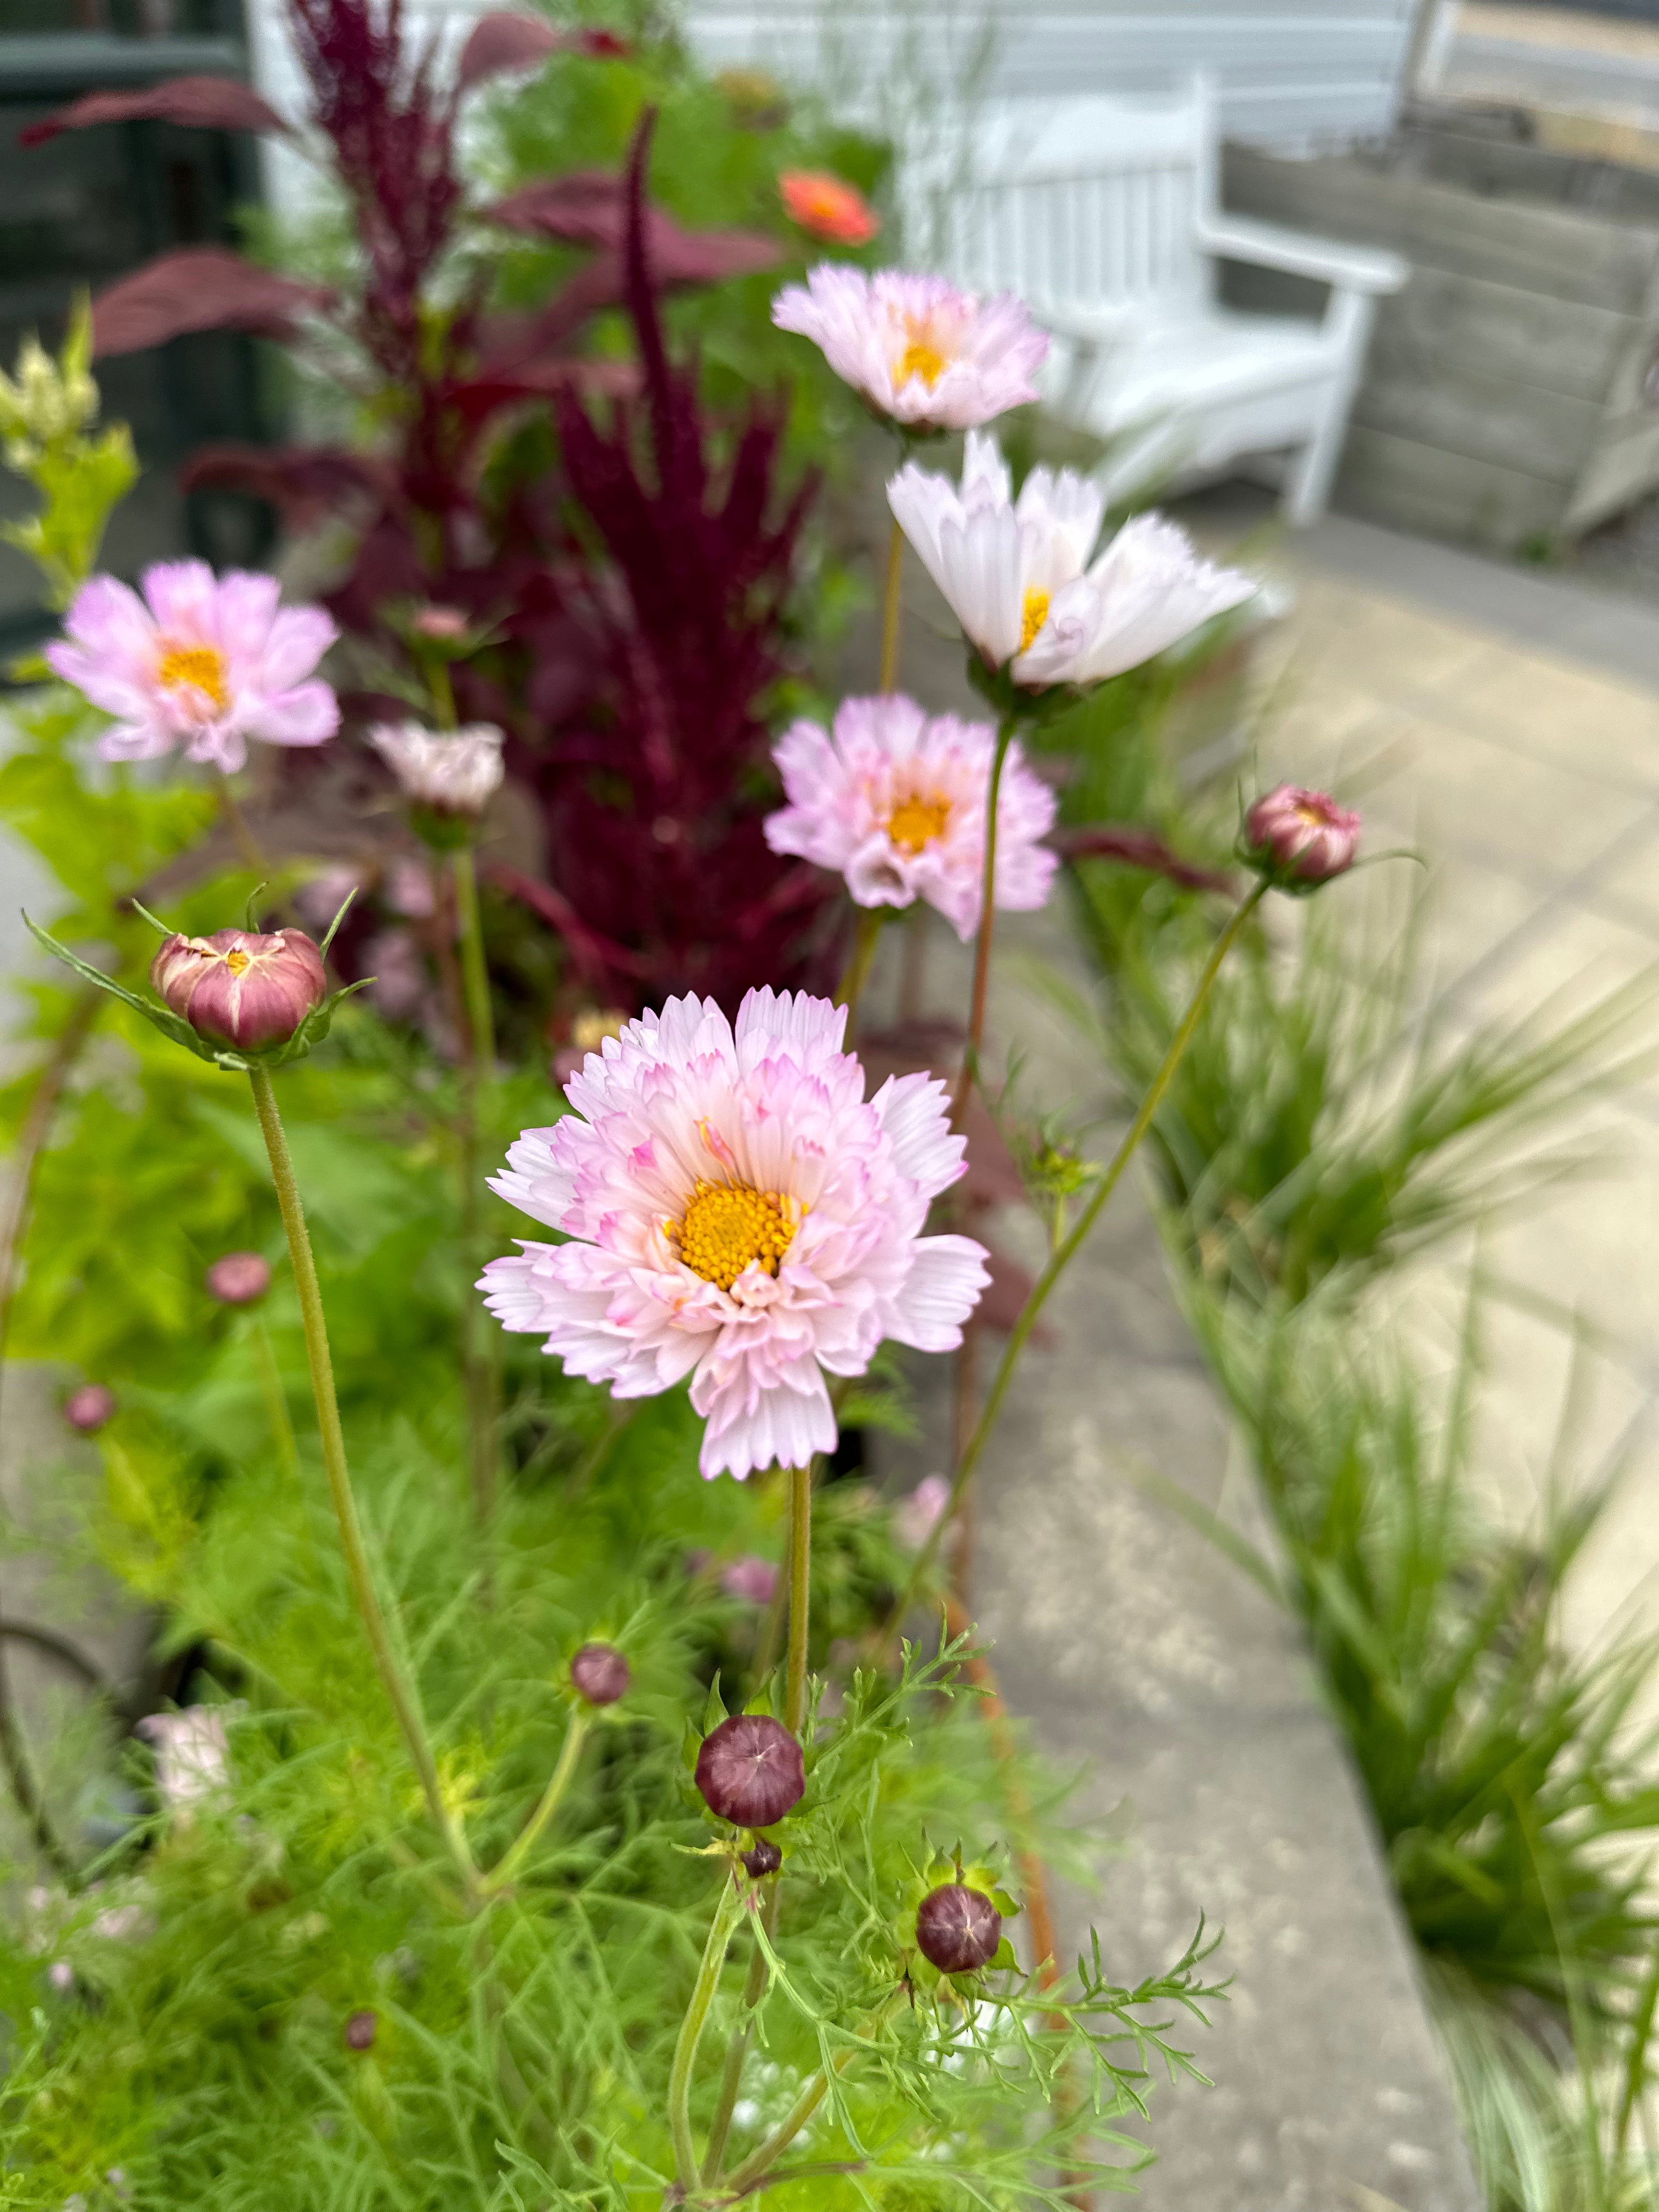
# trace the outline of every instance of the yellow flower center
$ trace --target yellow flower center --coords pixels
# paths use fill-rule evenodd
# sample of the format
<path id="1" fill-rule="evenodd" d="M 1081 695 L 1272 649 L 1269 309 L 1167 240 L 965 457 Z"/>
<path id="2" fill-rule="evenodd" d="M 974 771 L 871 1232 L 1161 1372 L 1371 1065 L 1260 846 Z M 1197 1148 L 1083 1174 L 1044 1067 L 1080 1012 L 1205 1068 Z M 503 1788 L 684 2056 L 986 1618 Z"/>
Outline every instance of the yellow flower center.
<path id="1" fill-rule="evenodd" d="M 1048 592 L 1034 587 L 1026 591 L 1024 597 L 1018 652 L 1023 653 L 1031 646 L 1046 622 L 1051 602 L 1051 595 Z"/>
<path id="2" fill-rule="evenodd" d="M 1329 827 L 1328 817 L 1324 809 L 1310 803 L 1303 802 L 1298 804 L 1295 811 L 1297 816 L 1305 824 L 1314 827 Z"/>
<path id="3" fill-rule="evenodd" d="M 906 316 L 905 324 L 906 346 L 894 368 L 895 388 L 901 389 L 914 378 L 919 378 L 931 392 L 950 363 L 951 356 L 939 342 L 939 334 L 927 318 Z"/>
<path id="4" fill-rule="evenodd" d="M 252 964 L 251 956 L 239 948 L 232 950 L 226 957 L 226 964 L 233 976 L 240 976 Z"/>
<path id="5" fill-rule="evenodd" d="M 943 798 L 911 794 L 896 805 L 886 825 L 891 842 L 913 856 L 922 850 L 927 843 L 943 835 L 951 813 L 951 801 Z"/>
<path id="6" fill-rule="evenodd" d="M 697 1275 L 727 1291 L 750 1262 L 758 1261 L 768 1273 L 776 1276 L 781 1259 L 792 1243 L 796 1224 L 787 1217 L 786 1200 L 776 1192 L 761 1192 L 744 1184 L 713 1184 L 699 1179 L 681 1222 L 665 1222 L 665 1233 L 678 1248 L 679 1259 Z"/>
<path id="7" fill-rule="evenodd" d="M 166 645 L 157 668 L 157 679 L 162 689 L 170 690 L 188 686 L 204 694 L 217 711 L 223 712 L 228 701 L 224 657 L 216 648 L 205 646 L 179 646 Z"/>

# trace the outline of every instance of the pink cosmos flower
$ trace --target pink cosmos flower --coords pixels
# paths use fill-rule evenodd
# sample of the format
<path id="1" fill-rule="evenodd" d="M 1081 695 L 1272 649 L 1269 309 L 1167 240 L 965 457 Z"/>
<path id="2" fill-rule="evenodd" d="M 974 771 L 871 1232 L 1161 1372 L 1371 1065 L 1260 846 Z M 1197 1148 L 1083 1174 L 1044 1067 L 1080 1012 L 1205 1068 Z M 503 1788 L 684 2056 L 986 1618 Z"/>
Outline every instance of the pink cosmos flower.
<path id="1" fill-rule="evenodd" d="M 721 1589 L 727 1596 L 758 1606 L 770 1605 L 776 1593 L 780 1577 L 777 1565 L 757 1555 L 744 1555 L 726 1567 L 720 1577 Z"/>
<path id="2" fill-rule="evenodd" d="M 795 722 L 774 749 L 790 805 L 767 818 L 764 836 L 774 852 L 796 854 L 844 875 L 852 898 L 862 907 L 908 906 L 920 896 L 943 914 L 966 942 L 979 927 L 987 795 L 996 743 L 993 727 L 946 715 L 931 719 L 908 696 L 888 695 L 844 701 L 830 732 L 807 720 Z M 1059 861 L 1041 842 L 1057 811 L 1054 794 L 1028 767 L 1017 739 L 1008 748 L 999 792 L 994 903 L 1001 909 L 1036 910 L 1044 905 Z"/>
<path id="3" fill-rule="evenodd" d="M 116 720 L 97 748 L 106 760 L 150 759 L 183 744 L 187 758 L 232 773 L 244 766 L 248 738 L 285 745 L 315 745 L 334 736 L 340 720 L 335 694 L 325 681 L 307 680 L 337 634 L 331 618 L 319 606 L 281 607 L 278 583 L 270 576 L 232 570 L 218 580 L 200 560 L 152 565 L 142 579 L 143 598 L 113 577 L 96 575 L 80 590 L 65 618 L 66 640 L 48 647 L 46 657 L 57 674 Z"/>
<path id="4" fill-rule="evenodd" d="M 823 1373 L 862 1374 L 884 1338 L 933 1352 L 951 1349 L 988 1279 L 983 1248 L 963 1237 L 922 1234 L 930 1201 L 963 1174 L 963 1139 L 950 1132 L 943 1085 L 921 1073 L 891 1079 L 867 1102 L 861 1064 L 841 1048 L 846 1014 L 823 1000 L 763 988 L 747 994 L 734 1027 L 713 1000 L 677 997 L 606 1040 L 566 1089 L 574 1112 L 550 1128 L 526 1131 L 492 1188 L 573 1241 L 556 1247 L 534 1243 L 487 1266 L 480 1285 L 490 1309 L 508 1329 L 539 1334 L 568 1370 L 630 1398 L 657 1394 L 690 1375 L 692 1407 L 707 1420 L 700 1462 L 705 1476 L 803 1464 L 835 1444 L 836 1430 Z"/>
<path id="5" fill-rule="evenodd" d="M 951 1484 L 946 1476 L 935 1473 L 924 1477 L 895 1509 L 894 1522 L 899 1539 L 909 1550 L 920 1552 L 950 1503 Z"/>
<path id="6" fill-rule="evenodd" d="M 503 780 L 503 732 L 494 725 L 474 724 L 450 732 L 434 732 L 412 720 L 398 725 L 379 724 L 368 730 L 368 740 L 388 764 L 405 795 L 416 804 L 444 814 L 474 817 L 481 815 Z"/>
<path id="7" fill-rule="evenodd" d="M 166 1804 L 173 1811 L 215 1794 L 225 1786 L 228 1777 L 228 1747 L 224 1711 L 216 1706 L 193 1706 L 179 1711 L 158 1712 L 139 1720 L 135 1729 L 155 1750 L 156 1787 Z"/>
<path id="8" fill-rule="evenodd" d="M 970 428 L 1038 397 L 1032 379 L 1047 357 L 1049 342 L 1015 295 L 1006 293 L 984 300 L 958 290 L 942 278 L 889 270 L 870 274 L 846 264 L 826 263 L 811 271 L 805 286 L 787 286 L 773 302 L 773 323 L 818 343 L 832 369 L 883 414 L 912 429 Z"/>

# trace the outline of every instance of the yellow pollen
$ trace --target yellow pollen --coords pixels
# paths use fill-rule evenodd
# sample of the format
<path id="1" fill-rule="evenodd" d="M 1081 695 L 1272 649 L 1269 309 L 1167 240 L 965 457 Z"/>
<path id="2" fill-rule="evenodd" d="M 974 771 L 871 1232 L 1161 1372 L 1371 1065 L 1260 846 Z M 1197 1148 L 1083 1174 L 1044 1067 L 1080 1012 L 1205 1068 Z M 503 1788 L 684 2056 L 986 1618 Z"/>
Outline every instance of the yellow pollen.
<path id="1" fill-rule="evenodd" d="M 905 318 L 906 346 L 894 369 L 895 387 L 901 390 L 913 378 L 919 378 L 931 392 L 948 366 L 951 357 L 937 342 L 937 332 L 927 319 L 911 316 Z"/>
<path id="2" fill-rule="evenodd" d="M 224 658 L 217 649 L 204 646 L 168 646 L 164 649 L 156 672 L 158 683 L 167 690 L 188 686 L 207 696 L 216 710 L 222 712 L 228 700 Z"/>
<path id="3" fill-rule="evenodd" d="M 941 797 L 928 798 L 913 793 L 896 805 L 886 825 L 890 841 L 913 856 L 944 833 L 951 813 L 951 801 Z"/>
<path id="4" fill-rule="evenodd" d="M 232 951 L 227 955 L 226 964 L 233 976 L 240 976 L 252 964 L 251 956 L 239 948 Z"/>
<path id="5" fill-rule="evenodd" d="M 761 1192 L 742 1184 L 713 1184 L 699 1179 L 681 1222 L 665 1221 L 664 1232 L 678 1247 L 679 1259 L 697 1275 L 727 1291 L 750 1262 L 757 1261 L 769 1274 L 776 1276 L 781 1261 L 792 1242 L 796 1224 L 786 1216 L 785 1201 L 777 1192 Z"/>
<path id="6" fill-rule="evenodd" d="M 1328 816 L 1322 808 L 1304 802 L 1297 805 L 1296 811 L 1297 817 L 1307 825 L 1316 827 L 1329 827 Z"/>
<path id="7" fill-rule="evenodd" d="M 1018 651 L 1024 653 L 1031 646 L 1046 622 L 1051 602 L 1051 593 L 1033 586 L 1026 591 L 1023 600 L 1021 632 Z"/>

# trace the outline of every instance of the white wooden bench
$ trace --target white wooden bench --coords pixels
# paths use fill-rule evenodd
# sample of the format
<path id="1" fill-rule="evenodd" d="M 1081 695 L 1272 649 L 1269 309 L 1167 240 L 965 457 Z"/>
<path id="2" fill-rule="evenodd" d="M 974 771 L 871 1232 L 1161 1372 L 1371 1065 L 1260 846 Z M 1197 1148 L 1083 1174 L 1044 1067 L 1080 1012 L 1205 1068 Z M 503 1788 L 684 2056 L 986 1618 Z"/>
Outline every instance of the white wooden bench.
<path id="1" fill-rule="evenodd" d="M 1152 487 L 1217 476 L 1243 458 L 1285 453 L 1284 512 L 1295 525 L 1316 520 L 1327 504 L 1379 295 L 1398 289 L 1410 272 L 1400 258 L 1230 216 L 1218 207 L 1218 129 L 1212 89 L 1201 77 L 1165 100 L 1001 101 L 978 114 L 952 149 L 905 165 L 907 243 L 918 265 L 939 267 L 970 289 L 1018 291 L 1056 338 L 1045 396 L 1056 414 L 1108 442 L 1098 477 L 1111 502 Z M 1234 260 L 1316 280 L 1330 289 L 1322 317 L 1254 313 L 1223 306 L 1217 296 L 1216 263 Z"/>

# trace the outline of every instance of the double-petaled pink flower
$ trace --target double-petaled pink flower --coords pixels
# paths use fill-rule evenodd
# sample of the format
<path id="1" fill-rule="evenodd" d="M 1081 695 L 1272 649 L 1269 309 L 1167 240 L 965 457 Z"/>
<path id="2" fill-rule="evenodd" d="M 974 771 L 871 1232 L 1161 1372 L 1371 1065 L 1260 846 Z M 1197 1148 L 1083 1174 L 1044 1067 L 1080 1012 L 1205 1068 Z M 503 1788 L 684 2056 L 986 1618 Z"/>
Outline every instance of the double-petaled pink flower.
<path id="1" fill-rule="evenodd" d="M 819 346 L 832 369 L 880 412 L 904 428 L 918 431 L 975 428 L 1038 397 L 1033 379 L 1047 357 L 1049 342 L 1014 294 L 982 298 L 959 290 L 941 277 L 884 270 L 872 275 L 845 264 L 824 263 L 810 272 L 805 286 L 787 286 L 773 302 L 774 325 L 806 337 Z"/>
<path id="2" fill-rule="evenodd" d="M 978 927 L 982 890 L 987 797 L 996 744 L 993 727 L 946 715 L 929 719 L 915 702 L 900 694 L 845 700 L 830 732 L 805 720 L 793 724 L 774 749 L 789 804 L 764 823 L 767 840 L 774 852 L 796 854 L 843 875 L 854 902 L 865 908 L 908 906 L 919 897 L 939 909 L 966 942 Z M 994 903 L 1002 909 L 1036 910 L 1047 901 L 1058 860 L 1040 842 L 1054 822 L 1055 798 L 1029 767 L 1016 740 L 1008 748 L 999 790 Z"/>
<path id="3" fill-rule="evenodd" d="M 750 992 L 733 1026 L 712 1000 L 675 998 L 606 1040 L 566 1088 L 574 1112 L 551 1128 L 526 1131 L 492 1188 L 573 1241 L 555 1247 L 532 1242 L 486 1267 L 479 1287 L 504 1327 L 539 1334 L 569 1370 L 626 1397 L 652 1396 L 690 1375 L 692 1406 L 707 1421 L 700 1462 L 705 1476 L 801 1464 L 835 1444 L 836 1430 L 824 1376 L 862 1374 L 884 1338 L 933 1352 L 952 1349 L 988 1279 L 982 1247 L 962 1236 L 922 1234 L 931 1200 L 963 1173 L 963 1139 L 950 1132 L 943 1085 L 920 1073 L 890 1079 L 867 1102 L 861 1064 L 841 1048 L 846 1015 L 824 1000 L 764 989 Z"/>
<path id="4" fill-rule="evenodd" d="M 80 591 L 66 616 L 64 640 L 47 647 L 46 657 L 56 673 L 115 720 L 97 748 L 106 760 L 144 760 L 183 745 L 187 758 L 233 773 L 245 764 L 248 738 L 293 747 L 315 745 L 335 735 L 340 717 L 334 692 L 313 672 L 337 634 L 331 618 L 319 606 L 282 607 L 278 584 L 270 576 L 234 571 L 217 580 L 204 562 L 186 561 L 151 566 L 142 579 L 143 597 L 109 575 L 94 576 Z"/>
<path id="5" fill-rule="evenodd" d="M 1243 845 L 1247 856 L 1284 889 L 1311 889 L 1348 870 L 1356 857 L 1363 823 L 1358 812 L 1343 807 L 1326 793 L 1285 783 L 1256 800 L 1247 815 Z"/>

